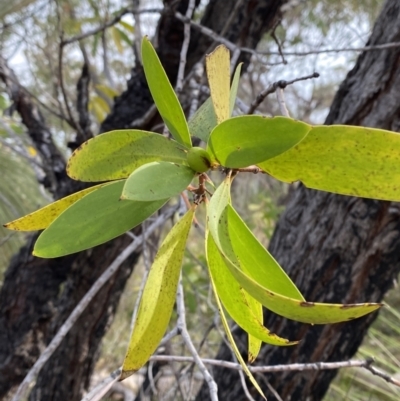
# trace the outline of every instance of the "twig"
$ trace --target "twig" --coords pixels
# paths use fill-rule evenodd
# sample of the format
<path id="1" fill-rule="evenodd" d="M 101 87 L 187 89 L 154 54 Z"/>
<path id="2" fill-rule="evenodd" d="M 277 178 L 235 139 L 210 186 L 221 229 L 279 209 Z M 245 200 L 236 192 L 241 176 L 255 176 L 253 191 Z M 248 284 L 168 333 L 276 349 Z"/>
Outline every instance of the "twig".
<path id="1" fill-rule="evenodd" d="M 238 372 L 240 377 L 241 385 L 246 397 L 249 401 L 255 401 L 254 399 L 249 392 L 244 373 L 242 369 L 239 369 Z M 231 345 L 224 334 L 222 334 L 223 342 L 227 345 L 229 350 L 230 350 L 231 356 L 234 362 L 234 363 L 238 364 L 238 361 L 234 351 Z M 237 326 L 235 325 L 234 325 L 231 329 L 232 334 Z"/>
<path id="2" fill-rule="evenodd" d="M 147 373 L 150 385 L 151 390 L 154 395 L 157 395 L 158 393 L 155 382 L 155 378 L 153 374 L 153 369 L 154 361 L 150 361 L 149 364 L 147 371 Z M 157 379 L 157 375 L 156 373 L 156 377 Z"/>
<path id="3" fill-rule="evenodd" d="M 300 81 L 311 79 L 319 77 L 319 73 L 315 72 L 309 75 L 298 78 L 288 81 L 282 80 L 274 82 L 261 92 L 251 104 L 246 113 L 247 114 L 253 114 L 254 112 L 266 97 L 270 94 L 275 92 L 277 88 L 286 88 L 287 86 Z"/>
<path id="4" fill-rule="evenodd" d="M 134 252 L 139 248 L 142 243 L 142 237 L 138 237 L 128 245 L 103 273 L 96 281 L 74 309 L 57 333 L 30 370 L 19 387 L 12 401 L 17 401 L 23 398 L 29 386 L 41 370 L 44 365 L 48 360 L 60 344 L 69 331 L 74 325 L 85 309 L 102 287 L 115 273 L 123 262 Z M 174 214 L 176 207 L 171 207 L 158 217 L 148 228 L 148 234 L 152 233 L 167 219 Z"/>
<path id="5" fill-rule="evenodd" d="M 267 380 L 266 384 L 268 388 L 275 397 L 276 397 L 277 401 L 283 401 L 283 400 L 277 392 Z"/>
<path id="6" fill-rule="evenodd" d="M 233 51 L 230 62 L 230 69 L 231 75 L 234 73 L 236 65 L 239 59 L 241 52 L 239 48 L 237 48 L 237 49 Z"/>
<path id="7" fill-rule="evenodd" d="M 180 278 L 177 293 L 176 301 L 178 317 L 177 327 L 189 351 L 192 355 L 192 359 L 197 365 L 209 387 L 211 401 L 218 401 L 218 390 L 217 385 L 214 380 L 212 376 L 208 370 L 205 366 L 196 349 L 193 343 L 187 330 L 186 321 L 184 300 L 183 285 L 182 287 L 181 276 Z"/>
<path id="8" fill-rule="evenodd" d="M 121 374 L 122 370 L 121 368 L 118 368 L 94 387 L 81 401 L 99 401 L 110 389 L 115 382 L 117 382 Z"/>
<path id="9" fill-rule="evenodd" d="M 236 45 L 232 42 L 218 34 L 214 31 L 194 21 L 189 20 L 179 12 L 177 12 L 173 15 L 179 20 L 186 23 L 190 23 L 194 28 L 198 30 L 203 34 L 211 38 L 216 42 L 224 44 L 229 50 L 234 51 L 238 48 L 241 52 L 245 52 L 255 56 L 259 59 L 262 56 L 276 55 L 281 56 L 305 56 L 318 54 L 348 52 L 360 52 L 378 50 L 383 50 L 400 47 L 400 42 L 390 42 L 385 44 L 361 47 L 353 47 L 330 49 L 311 50 L 302 52 L 290 51 L 259 51 L 246 47 L 241 47 Z"/>
<path id="10" fill-rule="evenodd" d="M 193 73 L 189 83 L 189 88 L 192 89 L 191 98 L 190 111 L 189 109 L 188 119 L 190 120 L 197 110 L 199 106 L 200 84 L 202 78 L 204 73 L 204 66 L 200 63 L 196 63 L 192 69 Z"/>
<path id="11" fill-rule="evenodd" d="M 378 50 L 384 50 L 393 48 L 400 47 L 400 42 L 390 42 L 385 44 L 360 47 L 352 47 L 342 48 L 326 49 L 303 51 L 295 52 L 297 51 L 282 51 L 282 55 L 289 56 L 306 56 L 311 55 L 331 53 L 350 52 L 360 52 Z M 257 53 L 260 55 L 281 55 L 279 51 L 278 52 L 274 51 L 267 51 L 263 52 L 261 51 Z M 242 51 L 246 51 L 248 50 L 242 47 Z"/>
<path id="12" fill-rule="evenodd" d="M 142 225 L 142 253 L 145 267 L 145 271 L 142 278 L 137 296 L 134 307 L 131 320 L 130 331 L 133 332 L 134 326 L 136 321 L 137 315 L 139 309 L 140 303 L 145 286 L 151 266 L 150 261 L 150 257 L 148 248 L 147 243 L 147 234 L 146 221 Z"/>
<path id="13" fill-rule="evenodd" d="M 108 49 L 105 31 L 103 31 L 101 35 L 102 53 L 103 69 L 103 73 L 108 83 L 111 88 L 115 89 L 115 84 L 111 73 L 109 68 L 108 53 Z"/>
<path id="14" fill-rule="evenodd" d="M 249 401 L 255 401 L 255 400 L 251 395 L 250 393 L 247 385 L 245 376 L 243 370 L 239 370 L 238 372 L 240 377 L 240 379 L 242 386 L 244 392 L 246 397 Z M 236 357 L 235 358 L 236 360 Z"/>
<path id="15" fill-rule="evenodd" d="M 76 108 L 79 116 L 78 122 L 81 129 L 77 134 L 75 140 L 74 146 L 78 146 L 87 140 L 94 136 L 90 127 L 91 123 L 90 116 L 88 109 L 89 101 L 89 87 L 91 79 L 88 62 L 86 60 L 83 65 L 81 75 L 78 80 L 77 87 L 77 91 Z M 82 43 L 81 49 L 82 47 L 83 54 L 86 55 L 85 50 Z M 81 136 L 80 132 L 84 133 L 84 136 Z"/>
<path id="16" fill-rule="evenodd" d="M 271 32 L 271 36 L 274 40 L 278 47 L 278 51 L 280 56 L 281 56 L 282 62 L 285 66 L 287 63 L 287 61 L 284 56 L 282 49 L 282 47 L 277 37 L 275 32 L 281 21 L 282 20 L 278 20 L 276 24 L 274 26 Z"/>
<path id="17" fill-rule="evenodd" d="M 180 54 L 180 61 L 178 70 L 176 87 L 175 89 L 178 95 L 182 91 L 183 87 L 183 82 L 185 70 L 187 59 L 187 54 L 190 41 L 190 34 L 191 30 L 190 23 L 186 22 L 184 24 L 184 38 Z M 187 20 L 191 21 L 195 5 L 195 0 L 189 0 L 189 2 L 185 17 Z"/>
<path id="18" fill-rule="evenodd" d="M 62 41 L 62 46 L 65 46 L 74 42 L 79 41 L 93 35 L 105 30 L 110 27 L 114 25 L 120 21 L 124 15 L 131 13 L 135 14 L 150 13 L 162 13 L 163 9 L 159 8 L 155 8 L 139 10 L 133 10 L 129 8 L 124 8 L 111 20 L 98 27 L 83 33 Z"/>
<path id="19" fill-rule="evenodd" d="M 329 362 L 303 363 L 286 364 L 267 366 L 249 366 L 249 370 L 254 373 L 264 373 L 294 371 L 306 371 L 310 370 L 314 371 L 325 370 L 334 370 L 344 368 L 353 368 L 357 367 L 366 369 L 390 383 L 400 388 L 400 381 L 372 366 L 374 359 L 367 359 L 365 360 L 353 360 L 338 362 Z M 150 360 L 167 362 L 168 361 L 194 363 L 198 363 L 193 357 L 168 355 L 155 355 L 150 358 Z M 213 359 L 202 358 L 201 361 L 205 364 L 236 370 L 242 370 L 241 365 L 237 363 Z"/>
<path id="20" fill-rule="evenodd" d="M 61 46 L 63 47 L 74 42 L 79 41 L 90 36 L 92 36 L 98 33 L 103 31 L 119 22 L 122 18 L 125 15 L 131 12 L 132 11 L 128 8 L 124 8 L 112 19 L 109 21 L 98 27 L 70 38 L 69 39 L 65 39 L 61 41 Z"/>
<path id="21" fill-rule="evenodd" d="M 398 387 L 400 387 L 400 381 L 390 376 L 386 373 L 370 365 L 362 366 L 373 374 L 383 379 L 387 382 L 393 384 Z"/>
<path id="22" fill-rule="evenodd" d="M 289 118 L 290 116 L 290 115 L 286 106 L 286 104 L 284 98 L 284 93 L 282 88 L 280 87 L 278 87 L 275 92 L 277 97 L 278 102 L 281 114 L 284 116 Z"/>
<path id="23" fill-rule="evenodd" d="M 152 118 L 156 115 L 157 111 L 155 104 L 152 104 L 152 105 L 143 116 L 136 119 L 131 122 L 128 127 L 130 128 L 141 127 L 142 127 L 150 122 Z"/>
<path id="24" fill-rule="evenodd" d="M 215 41 L 224 44 L 229 50 L 234 51 L 238 48 L 238 46 L 234 44 L 234 43 L 223 37 L 219 35 L 214 31 L 184 16 L 181 13 L 177 12 L 174 14 L 177 19 L 183 22 L 191 25 L 205 35 L 211 38 Z M 256 52 L 252 50 L 252 54 Z"/>
<path id="25" fill-rule="evenodd" d="M 56 7 L 57 19 L 59 34 L 60 42 L 58 52 L 58 78 L 63 98 L 69 119 L 71 123 L 72 128 L 76 129 L 79 133 L 79 135 L 84 135 L 80 126 L 76 122 L 74 118 L 70 107 L 68 98 L 64 83 L 63 72 L 63 50 L 64 48 L 62 44 L 63 42 L 64 31 L 61 25 L 61 17 L 59 7 L 57 3 Z"/>
<path id="26" fill-rule="evenodd" d="M 141 49 L 142 37 L 143 37 L 142 33 L 141 22 L 140 13 L 138 12 L 140 5 L 140 0 L 132 0 L 133 6 L 134 4 L 135 11 L 132 12 L 133 16 L 135 25 L 134 40 L 134 49 L 135 59 L 138 60 L 138 63 L 142 64 Z"/>
<path id="27" fill-rule="evenodd" d="M 159 345 L 159 347 L 166 344 L 169 341 L 174 337 L 178 335 L 178 328 L 176 327 L 173 329 L 165 335 Z"/>

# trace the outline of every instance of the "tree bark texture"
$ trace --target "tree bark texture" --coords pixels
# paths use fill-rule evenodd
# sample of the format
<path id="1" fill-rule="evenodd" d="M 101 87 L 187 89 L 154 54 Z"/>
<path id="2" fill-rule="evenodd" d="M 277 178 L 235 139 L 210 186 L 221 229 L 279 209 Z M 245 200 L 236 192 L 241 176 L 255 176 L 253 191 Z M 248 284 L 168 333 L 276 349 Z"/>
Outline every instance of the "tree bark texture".
<path id="1" fill-rule="evenodd" d="M 27 244 L 13 259 L 5 275 L 4 283 L 0 293 L 0 400 L 8 399 L 13 389 L 20 383 L 40 354 L 76 305 L 93 283 L 130 241 L 126 235 L 93 249 L 65 257 L 50 260 L 34 258 L 30 253 L 36 236 L 32 236 Z M 65 339 L 51 359 L 44 367 L 30 396 L 30 401 L 79 400 L 93 370 L 101 339 L 114 315 L 122 291 L 140 253 L 135 253 L 121 267 L 112 280 L 106 284 Z M 52 141 L 51 133 L 35 104 L 19 84 L 17 79 L 8 68 L 4 60 L 0 58 L 0 79 L 5 83 L 16 110 L 20 114 L 28 132 L 42 156 L 46 174 L 43 184 L 52 191 L 56 199 L 81 189 L 83 185 L 69 179 L 65 173 L 65 162 Z M 272 27 L 279 15 L 279 8 L 288 0 L 248 0 L 242 2 L 225 34 L 231 41 L 254 48 L 264 33 Z M 101 127 L 101 132 L 123 128 L 132 128 L 132 122 L 143 116 L 153 103 L 140 65 L 135 65 L 125 92 L 117 98 L 112 111 Z M 174 12 L 178 11 L 184 14 L 187 6 L 187 0 L 178 1 L 164 0 L 165 10 L 160 19 L 157 31 L 158 54 L 171 80 L 175 82 L 183 36 L 183 24 L 175 19 Z M 69 145 L 73 148 L 91 136 L 87 108 L 88 67 L 84 65 L 77 89 L 77 140 Z M 202 24 L 220 33 L 238 1 L 223 2 L 209 1 Z M 192 30 L 193 38 L 188 55 L 188 68 L 194 65 L 211 45 L 210 39 Z M 149 129 L 160 118 L 156 116 L 149 122 L 136 128 Z"/>
<path id="2" fill-rule="evenodd" d="M 312 301 L 338 303 L 380 302 L 400 272 L 400 205 L 396 203 L 341 196 L 308 189 L 300 184 L 291 197 L 285 211 L 280 218 L 270 244 L 270 251 L 297 284 L 307 300 Z M 364 52 L 339 88 L 331 107 L 325 124 L 347 124 L 381 128 L 398 131 L 400 127 L 400 47 L 390 49 Z M 281 336 L 294 340 L 301 339 L 300 344 L 292 347 L 279 347 L 263 346 L 257 364 L 268 365 L 293 363 L 345 361 L 352 357 L 359 347 L 368 328 L 377 317 L 377 313 L 347 323 L 321 326 L 311 326 L 290 321 L 265 311 L 265 326 Z M 257 376 L 269 401 L 278 399 L 267 389 L 266 380 L 274 388 L 283 400 L 310 401 L 321 401 L 337 371 L 322 371 L 290 372 Z M 367 46 L 400 41 L 400 3 L 396 0 L 387 0 L 375 25 Z M 246 400 L 236 371 L 214 369 L 221 400 Z M 223 344 L 216 358 L 231 360 L 231 351 Z M 204 385 L 197 400 L 209 400 L 208 390 Z M 242 331 L 237 337 L 240 344 L 246 344 L 246 337 Z M 252 388 L 252 394 L 255 399 L 261 399 Z"/>

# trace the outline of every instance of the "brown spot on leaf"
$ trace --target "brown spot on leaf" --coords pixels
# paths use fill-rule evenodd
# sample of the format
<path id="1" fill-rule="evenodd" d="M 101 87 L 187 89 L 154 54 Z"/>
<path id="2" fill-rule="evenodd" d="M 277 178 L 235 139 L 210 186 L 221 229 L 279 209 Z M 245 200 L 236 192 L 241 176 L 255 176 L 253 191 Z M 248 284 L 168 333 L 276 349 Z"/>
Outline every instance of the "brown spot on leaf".
<path id="1" fill-rule="evenodd" d="M 360 305 L 354 304 L 344 304 L 340 306 L 340 309 L 350 309 L 358 306 Z"/>
<path id="2" fill-rule="evenodd" d="M 301 302 L 300 305 L 300 306 L 305 307 L 314 307 L 315 305 L 315 303 L 314 302 L 310 302 L 304 301 L 305 302 Z"/>

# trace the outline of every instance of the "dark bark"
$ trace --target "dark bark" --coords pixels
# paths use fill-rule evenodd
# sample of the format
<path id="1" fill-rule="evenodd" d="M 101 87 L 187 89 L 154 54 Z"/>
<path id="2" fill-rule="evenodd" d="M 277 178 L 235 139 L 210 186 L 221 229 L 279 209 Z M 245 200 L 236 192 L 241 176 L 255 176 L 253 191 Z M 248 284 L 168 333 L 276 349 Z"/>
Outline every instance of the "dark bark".
<path id="1" fill-rule="evenodd" d="M 400 270 L 400 205 L 395 203 L 340 196 L 307 189 L 301 184 L 294 192 L 277 226 L 270 245 L 270 250 L 299 287 L 307 300 L 322 302 L 350 303 L 370 301 L 379 302 L 391 287 Z M 355 66 L 339 88 L 326 121 L 327 124 L 348 124 L 382 128 L 398 131 L 400 126 L 400 69 L 400 47 L 386 50 L 365 52 L 361 54 Z M 283 348 L 264 346 L 258 360 L 258 364 L 267 365 L 287 363 L 348 360 L 354 355 L 369 327 L 376 317 L 377 313 L 347 323 L 314 327 L 290 321 L 269 313 L 265 313 L 265 325 L 279 335 L 292 339 L 301 339 L 300 345 Z M 337 371 L 328 370 L 274 374 L 269 374 L 258 378 L 269 400 L 276 400 L 263 381 L 267 379 L 283 400 L 321 401 Z M 387 0 L 376 23 L 368 45 L 373 45 L 400 41 L 400 3 L 396 0 Z M 215 369 L 214 373 L 218 384 L 221 399 L 246 399 L 236 372 Z M 231 352 L 223 344 L 217 358 L 231 359 Z M 203 386 L 197 400 L 209 400 L 208 389 Z M 245 337 L 243 332 L 238 335 L 239 343 L 245 343 Z M 253 390 L 253 397 L 260 398 Z"/>
<path id="2" fill-rule="evenodd" d="M 0 293 L 0 399 L 4 399 L 9 391 L 19 384 L 37 358 L 41 351 L 49 342 L 74 307 L 101 273 L 129 242 L 127 235 L 106 244 L 78 254 L 51 260 L 38 259 L 31 256 L 31 250 L 35 237 L 31 237 L 29 244 L 14 257 L 5 275 L 4 283 Z M 120 267 L 114 279 L 107 283 L 85 312 L 40 374 L 36 385 L 29 400 L 79 400 L 83 389 L 87 386 L 96 358 L 100 341 L 115 311 L 121 293 L 139 254 L 135 254 Z M 45 184 L 57 198 L 82 188 L 82 184 L 70 180 L 65 173 L 65 162 L 52 141 L 51 133 L 37 107 L 18 82 L 1 58 L 0 77 L 8 88 L 16 110 L 21 115 L 29 134 L 41 153 L 45 164 L 46 178 Z M 253 48 L 264 32 L 271 28 L 272 21 L 278 16 L 279 6 L 287 0 L 253 0 L 244 2 L 244 6 L 238 11 L 237 18 L 225 33 L 232 40 Z M 134 120 L 143 116 L 152 103 L 141 66 L 136 66 L 133 70 L 127 89 L 116 101 L 112 112 L 102 125 L 101 131 L 129 127 Z M 177 72 L 183 33 L 183 24 L 175 19 L 170 8 L 161 18 L 157 32 L 160 58 L 173 83 Z M 88 80 L 87 71 L 84 67 L 78 86 L 78 103 L 77 107 L 80 131 L 73 147 L 90 136 L 86 99 Z M 235 2 L 224 2 L 227 6 L 216 13 L 216 7 L 223 2 L 211 1 L 202 23 L 220 32 Z M 193 65 L 209 46 L 210 40 L 193 32 L 194 42 L 188 55 L 189 66 Z M 179 11 L 184 13 L 187 1 L 164 0 L 166 6 L 177 5 Z M 149 128 L 153 122 L 140 128 Z"/>

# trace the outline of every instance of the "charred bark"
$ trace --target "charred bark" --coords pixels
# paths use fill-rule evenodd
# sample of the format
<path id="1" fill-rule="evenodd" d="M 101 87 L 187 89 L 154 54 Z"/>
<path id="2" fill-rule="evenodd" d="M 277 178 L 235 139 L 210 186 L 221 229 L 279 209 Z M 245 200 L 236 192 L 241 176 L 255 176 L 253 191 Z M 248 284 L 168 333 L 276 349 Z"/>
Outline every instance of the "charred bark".
<path id="1" fill-rule="evenodd" d="M 6 273 L 3 286 L 0 292 L 0 399 L 4 399 L 10 391 L 20 383 L 41 352 L 94 281 L 127 244 L 129 239 L 125 236 L 93 249 L 66 257 L 49 260 L 37 259 L 30 255 L 34 238 L 14 257 Z M 79 400 L 83 389 L 87 386 L 96 358 L 100 341 L 115 311 L 120 295 L 138 257 L 138 252 L 122 265 L 112 281 L 106 284 L 39 375 L 36 385 L 30 396 L 30 400 Z M 42 155 L 45 165 L 47 185 L 57 199 L 81 188 L 80 184 L 69 179 L 65 173 L 65 162 L 52 141 L 51 134 L 38 108 L 1 59 L 0 64 L 0 77 L 8 88 L 17 112 L 21 115 L 29 133 Z M 228 26 L 226 34 L 232 40 L 253 48 L 265 32 L 272 27 L 272 22 L 279 14 L 279 7 L 287 0 L 247 0 L 238 11 L 236 21 Z M 131 127 L 133 121 L 142 117 L 151 106 L 152 102 L 141 66 L 135 66 L 125 92 L 116 100 L 113 110 L 101 127 L 102 132 L 114 129 Z M 174 18 L 173 11 L 185 12 L 187 0 L 178 1 L 164 0 L 166 11 L 161 17 L 157 33 L 160 57 L 173 83 L 177 72 L 183 36 L 183 24 Z M 79 130 L 76 143 L 70 144 L 72 148 L 90 136 L 87 108 L 87 93 L 88 73 L 84 68 L 78 87 L 78 103 L 77 107 Z M 226 22 L 235 2 L 224 2 L 227 7 L 215 13 L 216 7 L 223 2 L 210 1 L 202 23 L 220 32 Z M 189 66 L 193 65 L 209 46 L 210 40 L 193 32 L 194 43 L 188 55 Z M 152 122 L 139 128 L 145 129 L 151 126 Z"/>
<path id="2" fill-rule="evenodd" d="M 400 270 L 400 205 L 395 203 L 341 196 L 310 190 L 299 184 L 278 223 L 270 245 L 271 252 L 297 284 L 307 300 L 323 302 L 349 303 L 370 301 L 379 302 L 391 287 Z M 339 88 L 325 124 L 348 124 L 382 128 L 398 131 L 400 127 L 400 69 L 400 47 L 384 50 L 364 52 Z M 369 327 L 376 317 L 376 313 L 348 323 L 322 326 L 313 326 L 296 323 L 266 312 L 265 325 L 280 336 L 292 339 L 301 339 L 300 344 L 293 347 L 278 347 L 264 346 L 258 360 L 258 364 L 267 365 L 324 361 L 330 362 L 347 360 L 352 357 L 360 345 Z M 314 371 L 310 372 L 290 372 L 258 376 L 269 401 L 278 400 L 265 385 L 266 379 L 283 400 L 298 400 L 317 401 L 322 399 L 337 371 Z M 395 0 L 387 0 L 379 17 L 376 22 L 368 46 L 400 41 L 400 3 Z M 215 369 L 214 373 L 218 384 L 221 399 L 246 399 L 236 372 Z M 217 358 L 231 359 L 231 353 L 223 344 Z M 209 400 L 208 389 L 203 388 L 197 400 Z M 243 331 L 238 336 L 239 343 L 246 343 Z M 257 394 L 253 393 L 254 399 L 261 399 Z"/>

